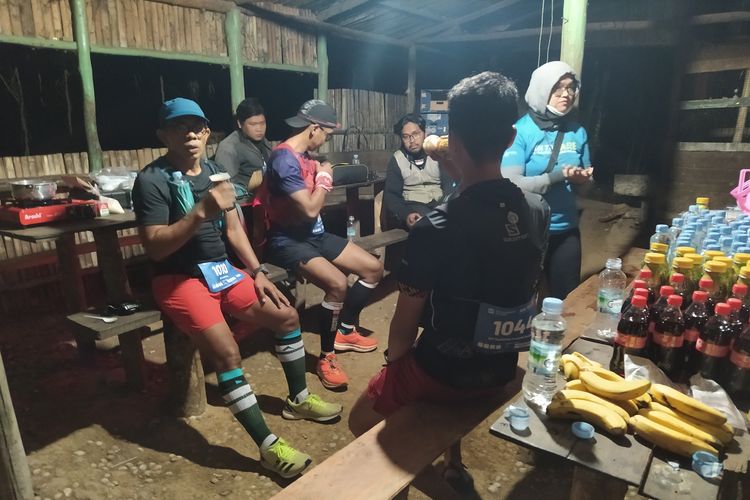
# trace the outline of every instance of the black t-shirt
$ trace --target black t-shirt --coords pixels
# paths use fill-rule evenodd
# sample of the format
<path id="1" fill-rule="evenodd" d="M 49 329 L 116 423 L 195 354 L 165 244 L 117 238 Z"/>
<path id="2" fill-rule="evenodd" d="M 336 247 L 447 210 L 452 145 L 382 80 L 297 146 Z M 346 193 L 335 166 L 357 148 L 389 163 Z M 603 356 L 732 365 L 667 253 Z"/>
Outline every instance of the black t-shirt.
<path id="1" fill-rule="evenodd" d="M 183 216 L 176 206 L 168 182 L 173 170 L 165 157 L 160 157 L 140 171 L 133 187 L 133 203 L 137 221 L 140 226 L 173 224 Z M 185 274 L 195 276 L 200 276 L 197 264 L 205 262 L 222 260 L 227 257 L 225 245 L 222 239 L 222 224 L 223 218 L 220 216 L 214 219 L 204 221 L 191 239 L 175 252 L 162 261 L 153 263 L 156 274 Z M 183 177 L 190 182 L 196 203 L 212 186 L 209 176 L 223 170 L 216 164 L 204 159 L 200 175 Z"/>
<path id="2" fill-rule="evenodd" d="M 422 318 L 424 330 L 418 341 L 415 354 L 417 361 L 426 372 L 443 383 L 457 388 L 483 388 L 503 385 L 514 378 L 517 361 L 517 353 L 486 354 L 475 349 L 473 340 L 480 302 L 504 308 L 514 308 L 528 304 L 535 294 L 546 248 L 550 209 L 540 196 L 524 193 L 506 178 L 477 183 L 418 221 L 409 236 L 405 257 L 399 271 L 399 282 L 413 289 L 430 292 Z"/>

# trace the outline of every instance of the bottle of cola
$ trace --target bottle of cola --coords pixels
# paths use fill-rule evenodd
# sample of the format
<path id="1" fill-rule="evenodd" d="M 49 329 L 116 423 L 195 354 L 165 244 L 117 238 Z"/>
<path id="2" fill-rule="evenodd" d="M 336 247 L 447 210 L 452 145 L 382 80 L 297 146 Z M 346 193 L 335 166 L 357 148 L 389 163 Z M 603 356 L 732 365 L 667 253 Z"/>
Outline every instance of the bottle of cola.
<path id="1" fill-rule="evenodd" d="M 652 335 L 652 346 L 653 360 L 671 379 L 675 380 L 680 376 L 683 365 L 683 352 L 685 324 L 681 310 L 682 297 L 675 294 L 668 297 L 667 306 L 663 308 L 656 321 L 655 329 Z"/>
<path id="2" fill-rule="evenodd" d="M 663 285 L 659 291 L 659 297 L 655 303 L 649 308 L 649 324 L 648 329 L 649 337 L 649 341 L 652 337 L 655 330 L 656 321 L 661 312 L 667 305 L 667 300 L 670 295 L 674 294 L 674 287 L 667 285 Z M 649 357 L 654 360 L 652 348 L 650 341 L 648 347 Z"/>
<path id="3" fill-rule="evenodd" d="M 631 300 L 636 290 L 640 288 L 647 289 L 647 284 L 644 280 L 638 279 L 634 279 L 630 292 L 627 298 L 623 302 L 621 309 L 621 314 L 630 307 Z"/>
<path id="4" fill-rule="evenodd" d="M 740 318 L 742 303 L 741 299 L 733 298 L 727 299 L 727 303 L 730 307 L 730 313 L 729 320 L 732 331 L 732 337 L 730 347 L 741 334 L 744 328 L 744 325 Z"/>
<path id="5" fill-rule="evenodd" d="M 614 341 L 612 357 L 610 361 L 610 370 L 624 376 L 624 354 L 646 357 L 647 353 L 648 327 L 648 321 L 647 298 L 639 295 L 634 295 L 631 302 L 631 306 L 622 316 L 618 324 L 617 331 Z"/>
<path id="6" fill-rule="evenodd" d="M 750 319 L 750 297 L 748 297 L 748 286 L 743 283 L 737 283 L 733 284 L 732 291 L 732 297 L 739 299 L 743 302 L 740 311 L 740 319 L 743 324 L 747 324 Z"/>
<path id="7" fill-rule="evenodd" d="M 731 309 L 727 303 L 721 302 L 716 304 L 714 316 L 710 317 L 704 327 L 696 344 L 696 349 L 700 354 L 699 371 L 703 377 L 721 383 L 723 379 L 724 364 L 729 354 L 732 335 L 732 329 L 729 320 Z"/>
<path id="8" fill-rule="evenodd" d="M 656 299 L 656 295 L 658 288 L 658 284 L 655 284 L 653 273 L 649 268 L 645 267 L 639 272 L 638 279 L 646 282 L 649 293 L 647 305 L 649 306 L 654 303 Z"/>
<path id="9" fill-rule="evenodd" d="M 704 277 L 699 280 L 699 289 L 702 291 L 707 293 L 706 306 L 709 316 L 713 316 L 716 303 L 712 296 L 713 291 L 714 287 L 714 283 L 712 279 L 707 277 Z"/>
<path id="10" fill-rule="evenodd" d="M 735 399 L 740 398 L 745 399 L 750 398 L 750 326 L 744 330 L 740 336 L 735 342 L 729 356 L 729 362 L 727 372 L 727 377 L 725 387 L 728 393 Z"/>
<path id="11" fill-rule="evenodd" d="M 685 280 L 685 276 L 680 273 L 673 273 L 670 278 L 670 284 L 674 289 L 674 294 L 678 295 L 683 298 L 681 307 L 683 311 L 689 306 L 690 298 Z"/>
<path id="12" fill-rule="evenodd" d="M 703 291 L 694 291 L 692 298 L 692 303 L 686 310 L 684 314 L 684 320 L 685 328 L 684 332 L 683 357 L 683 375 L 679 378 L 683 381 L 686 381 L 699 370 L 700 353 L 696 349 L 696 345 L 700 335 L 709 317 L 706 304 L 709 295 Z"/>

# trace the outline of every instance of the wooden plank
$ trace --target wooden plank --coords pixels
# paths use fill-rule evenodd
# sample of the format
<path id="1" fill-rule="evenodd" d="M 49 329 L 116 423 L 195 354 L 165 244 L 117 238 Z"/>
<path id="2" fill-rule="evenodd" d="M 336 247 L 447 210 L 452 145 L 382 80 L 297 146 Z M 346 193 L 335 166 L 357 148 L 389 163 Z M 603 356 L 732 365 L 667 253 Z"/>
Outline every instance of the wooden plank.
<path id="1" fill-rule="evenodd" d="M 48 8 L 51 13 L 52 26 L 53 30 L 52 35 L 54 39 L 60 40 L 64 39 L 62 20 L 61 6 L 62 0 L 49 0 Z"/>
<path id="2" fill-rule="evenodd" d="M 686 68 L 686 73 L 701 73 L 743 69 L 750 68 L 750 44 L 746 43 L 741 43 L 714 45 L 699 45 L 696 52 L 692 57 Z"/>
<path id="3" fill-rule="evenodd" d="M 750 97 L 745 96 L 741 97 L 722 98 L 714 99 L 689 100 L 680 102 L 680 110 L 694 110 L 719 109 L 745 107 L 750 106 Z"/>
<path id="4" fill-rule="evenodd" d="M 748 111 L 748 107 L 743 107 L 739 109 L 732 143 L 742 143 L 744 132 Z M 745 70 L 744 81 L 741 96 L 750 100 L 750 65 Z"/>
<path id="5" fill-rule="evenodd" d="M 705 142 L 707 143 L 699 142 L 681 142 L 677 145 L 679 151 L 706 152 L 739 153 L 737 152 L 750 152 L 750 143 L 719 143 Z"/>
<path id="6" fill-rule="evenodd" d="M 7 0 L 10 19 L 11 29 L 11 33 L 16 36 L 20 36 L 24 35 L 24 27 L 22 19 L 21 2 L 24 0 Z"/>
<path id="7" fill-rule="evenodd" d="M 672 467 L 666 461 L 672 461 L 676 458 L 656 449 L 654 454 L 648 474 L 645 478 L 641 493 L 649 497 L 662 500 L 691 498 L 712 499 L 718 498 L 719 486 L 702 478 L 690 468 L 688 464 L 681 468 L 679 474 L 680 482 L 671 484 L 663 480 L 662 470 Z"/>
<path id="8" fill-rule="evenodd" d="M 63 40 L 74 40 L 73 27 L 72 15 L 69 2 L 66 0 L 60 0 L 61 22 L 62 20 Z"/>
<path id="9" fill-rule="evenodd" d="M 109 45 L 113 47 L 120 47 L 120 41 L 118 25 L 118 19 L 117 6 L 118 0 L 107 0 L 105 4 L 107 11 L 107 17 L 109 21 L 109 25 L 110 41 Z"/>
<path id="10" fill-rule="evenodd" d="M 493 3 L 483 8 L 473 9 L 468 13 L 462 16 L 437 24 L 428 24 L 426 27 L 412 31 L 407 38 L 411 40 L 419 39 L 429 35 L 448 31 L 453 28 L 458 27 L 465 23 L 481 18 L 489 14 L 496 12 L 519 2 L 521 0 L 503 0 Z"/>
<path id="11" fill-rule="evenodd" d="M 116 46 L 114 33 L 116 24 L 113 24 L 113 19 L 111 13 L 111 1 L 105 2 L 98 2 L 95 7 L 97 11 L 97 18 L 99 23 L 101 23 L 101 35 L 100 43 L 103 45 L 112 47 Z"/>
<path id="12" fill-rule="evenodd" d="M 142 24 L 143 20 L 138 10 L 138 6 L 139 2 L 136 0 L 130 0 L 125 2 L 128 22 L 129 34 L 129 47 L 143 47 L 143 40 L 141 24 Z"/>
<path id="13" fill-rule="evenodd" d="M 323 21 L 325 21 L 331 18 L 355 9 L 369 2 L 369 0 L 341 0 L 343 1 L 331 2 L 330 6 L 318 12 L 317 18 Z"/>
<path id="14" fill-rule="evenodd" d="M 22 35 L 32 37 L 36 36 L 36 30 L 32 2 L 27 0 L 14 0 L 19 10 L 22 29 Z"/>
<path id="15" fill-rule="evenodd" d="M 12 35 L 13 33 L 12 28 L 11 15 L 9 3 L 9 0 L 0 0 L 0 34 L 7 35 Z"/>

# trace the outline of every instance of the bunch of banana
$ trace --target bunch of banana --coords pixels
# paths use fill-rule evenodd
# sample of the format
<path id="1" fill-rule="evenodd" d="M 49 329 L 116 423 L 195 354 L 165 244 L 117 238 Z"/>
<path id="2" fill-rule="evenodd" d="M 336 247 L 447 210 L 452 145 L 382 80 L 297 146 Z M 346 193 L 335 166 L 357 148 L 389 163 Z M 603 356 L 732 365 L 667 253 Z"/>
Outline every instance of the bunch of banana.
<path id="1" fill-rule="evenodd" d="M 548 415 L 553 418 L 560 418 L 586 421 L 613 435 L 619 436 L 624 435 L 627 430 L 627 424 L 621 413 L 609 406 L 603 400 L 601 403 L 595 400 L 596 396 L 592 395 L 591 400 L 584 396 L 584 399 L 572 397 L 575 395 L 566 395 L 562 393 L 578 392 L 579 391 L 565 391 L 558 393 L 548 406 L 546 411 Z"/>
<path id="2" fill-rule="evenodd" d="M 640 414 L 634 416 L 629 419 L 630 426 L 634 429 L 635 433 L 652 443 L 668 451 L 684 456 L 688 457 L 697 451 L 705 451 L 714 454 L 718 456 L 718 450 L 704 441 L 656 421 L 654 418 L 657 412 L 651 413 L 648 409 L 645 413 L 648 415 Z"/>
<path id="3" fill-rule="evenodd" d="M 640 397 L 649 390 L 651 383 L 647 380 L 626 380 L 614 373 L 607 370 L 599 369 L 591 371 L 591 370 L 580 373 L 580 380 L 588 391 L 610 400 L 623 401 L 633 400 Z"/>
<path id="4" fill-rule="evenodd" d="M 630 416 L 637 414 L 640 406 L 647 406 L 638 404 L 639 401 L 643 396 L 632 400 L 619 400 L 609 399 L 605 397 L 600 398 L 617 406 L 626 412 Z M 565 389 L 587 392 L 591 393 L 581 380 L 570 380 L 565 385 Z M 608 372 L 615 376 L 617 375 L 612 372 Z"/>
<path id="5" fill-rule="evenodd" d="M 694 419 L 711 425 L 720 427 L 726 424 L 727 419 L 721 412 L 702 403 L 668 386 L 660 384 L 653 384 L 649 391 L 653 399 L 658 402 Z"/>
<path id="6" fill-rule="evenodd" d="M 649 406 L 650 409 L 667 414 L 690 426 L 695 427 L 712 436 L 712 439 L 705 439 L 710 443 L 718 441 L 722 446 L 726 446 L 733 440 L 734 430 L 732 426 L 726 422 L 720 426 L 710 424 L 693 418 L 674 409 L 654 401 Z"/>
<path id="7" fill-rule="evenodd" d="M 578 378 L 581 372 L 594 368 L 601 368 L 601 364 L 588 358 L 580 353 L 574 352 L 571 354 L 563 354 L 560 361 L 560 368 L 567 380 L 573 380 Z"/>
<path id="8" fill-rule="evenodd" d="M 647 418 L 652 421 L 669 428 L 675 431 L 704 442 L 717 449 L 724 446 L 719 438 L 709 433 L 702 429 L 687 422 L 672 414 L 649 408 L 640 409 L 638 414 Z"/>

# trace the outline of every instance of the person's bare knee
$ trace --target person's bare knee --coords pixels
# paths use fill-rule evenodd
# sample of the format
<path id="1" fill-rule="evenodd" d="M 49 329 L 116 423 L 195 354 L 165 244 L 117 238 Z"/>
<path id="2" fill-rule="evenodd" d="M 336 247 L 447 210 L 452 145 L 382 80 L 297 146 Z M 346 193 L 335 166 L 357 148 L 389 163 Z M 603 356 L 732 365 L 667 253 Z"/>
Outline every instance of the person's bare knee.
<path id="1" fill-rule="evenodd" d="M 198 348 L 202 357 L 210 361 L 217 372 L 221 372 L 240 367 L 241 363 L 241 358 L 238 346 L 232 335 L 231 331 L 226 323 L 220 323 L 208 328 L 194 336 L 193 341 Z"/>
<path id="2" fill-rule="evenodd" d="M 211 361 L 215 369 L 218 373 L 240 367 L 241 363 L 241 356 L 237 345 L 235 341 L 231 344 L 227 343 L 220 348 L 214 349 L 212 353 L 207 353 L 207 356 Z M 205 353 L 201 352 L 201 356 Z"/>
<path id="3" fill-rule="evenodd" d="M 328 288 L 326 288 L 326 300 L 336 302 L 344 302 L 348 288 L 348 284 L 346 276 L 342 273 L 339 272 L 339 276 L 332 277 L 329 281 Z"/>
<path id="4" fill-rule="evenodd" d="M 382 279 L 384 271 L 384 267 L 382 262 L 378 259 L 372 257 L 368 260 L 366 270 L 359 276 L 362 280 L 368 283 L 378 283 Z"/>
<path id="5" fill-rule="evenodd" d="M 299 316 L 296 310 L 292 307 L 285 307 L 280 310 L 281 320 L 279 326 L 279 330 L 283 333 L 287 333 L 299 329 L 300 325 Z"/>
<path id="6" fill-rule="evenodd" d="M 383 416 L 376 412 L 373 407 L 374 401 L 365 394 L 362 394 L 353 406 L 348 419 L 348 425 L 351 432 L 357 437 L 365 433 L 383 419 Z"/>

